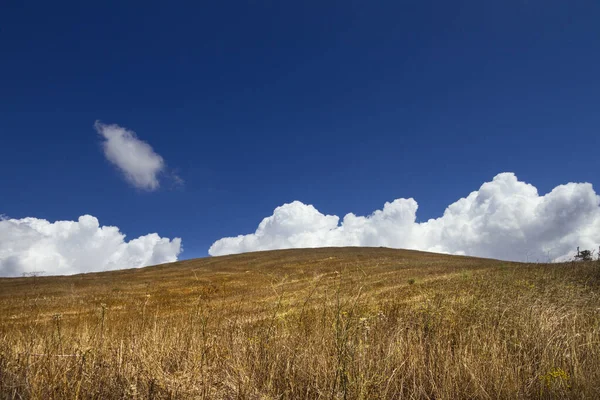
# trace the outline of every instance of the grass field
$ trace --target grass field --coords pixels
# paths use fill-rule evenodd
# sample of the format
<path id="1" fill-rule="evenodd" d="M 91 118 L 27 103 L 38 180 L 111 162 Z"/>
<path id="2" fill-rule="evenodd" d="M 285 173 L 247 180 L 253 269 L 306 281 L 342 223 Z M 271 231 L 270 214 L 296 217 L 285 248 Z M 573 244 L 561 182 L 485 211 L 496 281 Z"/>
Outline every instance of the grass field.
<path id="1" fill-rule="evenodd" d="M 287 250 L 200 259 L 141 269 L 62 277 L 40 277 L 0 279 L 0 398 L 5 399 L 305 399 L 439 399 L 600 398 L 600 267 L 596 262 L 534 265 L 379 248 L 339 248 L 331 249 Z"/>

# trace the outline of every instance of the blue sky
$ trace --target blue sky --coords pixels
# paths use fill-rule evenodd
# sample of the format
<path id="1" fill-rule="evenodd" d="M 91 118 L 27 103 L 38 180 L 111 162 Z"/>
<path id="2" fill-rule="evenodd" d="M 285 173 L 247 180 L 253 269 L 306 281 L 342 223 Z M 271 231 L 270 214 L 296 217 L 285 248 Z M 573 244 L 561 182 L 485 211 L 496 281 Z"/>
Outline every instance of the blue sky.
<path id="1" fill-rule="evenodd" d="M 542 195 L 567 182 L 587 182 L 599 187 L 600 65 L 600 3 L 596 1 L 472 1 L 192 2 L 177 4 L 165 2 L 28 2 L 9 0 L 0 5 L 0 213 L 14 219 L 76 220 L 80 215 L 93 214 L 104 225 L 116 226 L 131 239 L 154 231 L 164 237 L 182 237 L 184 250 L 180 258 L 205 256 L 212 243 L 221 238 L 254 232 L 259 222 L 276 207 L 296 200 L 313 205 L 322 213 L 368 215 L 394 199 L 413 197 L 418 203 L 417 222 L 441 216 L 448 205 L 469 194 L 501 172 L 514 172 L 519 180 L 533 184 Z M 94 124 L 96 120 L 130 129 L 166 161 L 168 174 L 158 190 L 147 191 L 134 188 L 106 158 Z M 174 184 L 173 175 L 179 176 L 185 184 Z"/>

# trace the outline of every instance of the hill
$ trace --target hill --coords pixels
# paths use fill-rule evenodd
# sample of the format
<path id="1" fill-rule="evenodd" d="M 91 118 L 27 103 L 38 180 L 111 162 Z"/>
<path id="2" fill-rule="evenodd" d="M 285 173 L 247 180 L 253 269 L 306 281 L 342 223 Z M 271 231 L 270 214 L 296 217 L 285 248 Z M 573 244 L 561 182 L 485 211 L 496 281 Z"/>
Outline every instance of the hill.
<path id="1" fill-rule="evenodd" d="M 371 399 L 376 398 L 600 398 L 600 268 L 596 263 L 528 264 L 382 248 L 326 248 L 272 251 L 190 260 L 146 268 L 60 277 L 39 277 L 0 279 L 0 398 L 103 398 L 309 399 L 325 398 Z"/>

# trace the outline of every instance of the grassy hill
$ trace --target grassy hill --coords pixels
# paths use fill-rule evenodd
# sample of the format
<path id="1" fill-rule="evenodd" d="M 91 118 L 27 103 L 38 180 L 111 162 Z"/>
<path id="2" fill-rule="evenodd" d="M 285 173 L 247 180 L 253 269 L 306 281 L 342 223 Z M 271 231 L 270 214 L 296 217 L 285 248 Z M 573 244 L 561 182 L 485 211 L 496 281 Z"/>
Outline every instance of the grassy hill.
<path id="1" fill-rule="evenodd" d="M 184 399 L 338 399 L 589 398 L 600 398 L 600 269 L 597 263 L 534 265 L 380 248 L 328 248 L 273 251 L 184 261 L 154 267 L 63 277 L 40 277 L 0 279 L 0 398 L 29 399 L 95 398 Z"/>

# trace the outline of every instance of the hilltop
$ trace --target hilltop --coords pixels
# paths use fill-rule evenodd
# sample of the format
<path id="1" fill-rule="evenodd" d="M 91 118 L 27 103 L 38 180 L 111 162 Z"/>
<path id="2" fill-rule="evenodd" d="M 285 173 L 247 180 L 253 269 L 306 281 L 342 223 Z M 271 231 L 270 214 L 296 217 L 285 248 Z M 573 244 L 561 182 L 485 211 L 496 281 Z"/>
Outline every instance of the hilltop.
<path id="1" fill-rule="evenodd" d="M 244 399 L 307 398 L 475 398 L 600 397 L 596 382 L 600 381 L 600 269 L 596 263 L 524 264 L 485 259 L 382 248 L 323 248 L 269 251 L 182 261 L 152 267 L 69 276 L 0 279 L 0 398 L 240 398 Z"/>

